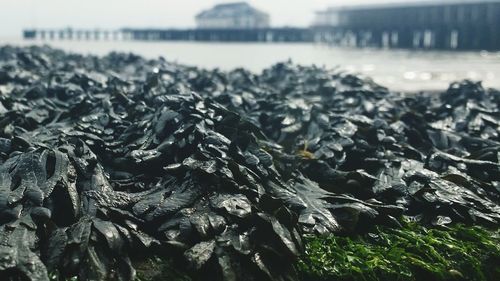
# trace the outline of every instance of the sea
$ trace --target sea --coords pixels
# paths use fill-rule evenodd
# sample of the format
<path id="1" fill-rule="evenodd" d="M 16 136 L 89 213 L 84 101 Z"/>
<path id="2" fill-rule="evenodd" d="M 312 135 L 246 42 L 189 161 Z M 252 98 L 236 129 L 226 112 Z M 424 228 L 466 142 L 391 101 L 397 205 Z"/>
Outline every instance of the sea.
<path id="1" fill-rule="evenodd" d="M 168 61 L 210 69 L 218 68 L 227 71 L 242 67 L 258 73 L 274 64 L 290 60 L 296 64 L 307 65 L 315 65 L 368 77 L 394 91 L 409 92 L 432 91 L 445 91 L 451 82 L 467 79 L 478 81 L 482 81 L 484 87 L 500 89 L 500 52 L 477 51 L 473 52 L 459 52 L 416 50 L 374 49 L 342 48 L 323 44 L 305 43 L 222 43 L 155 41 L 49 41 L 27 40 L 12 38 L 0 38 L 0 46 L 5 44 L 21 46 L 47 44 L 51 46 L 71 52 L 103 56 L 113 51 L 130 52 L 149 58 L 165 57 Z"/>

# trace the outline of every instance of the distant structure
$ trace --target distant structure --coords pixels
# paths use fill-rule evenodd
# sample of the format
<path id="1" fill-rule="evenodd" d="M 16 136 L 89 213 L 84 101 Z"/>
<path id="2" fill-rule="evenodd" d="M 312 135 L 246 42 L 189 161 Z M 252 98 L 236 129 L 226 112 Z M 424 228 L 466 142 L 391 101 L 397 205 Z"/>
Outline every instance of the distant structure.
<path id="1" fill-rule="evenodd" d="M 196 16 L 197 29 L 258 29 L 269 28 L 270 24 L 270 16 L 266 13 L 256 9 L 245 2 L 238 2 L 234 3 L 220 4 L 211 9 L 203 11 Z"/>
<path id="2" fill-rule="evenodd" d="M 316 19 L 312 27 L 315 35 L 315 41 L 327 42 L 340 45 L 365 47 L 367 46 L 397 48 L 415 48 L 473 50 L 481 49 L 488 50 L 500 50 L 500 0 L 436 0 L 430 1 L 395 3 L 388 4 L 333 7 L 316 13 Z"/>
<path id="3" fill-rule="evenodd" d="M 117 30 L 89 30 L 68 28 L 64 29 L 27 29 L 22 32 L 25 39 L 48 40 L 130 40 L 153 41 L 206 41 L 229 42 L 317 42 L 350 47 L 372 47 L 418 49 L 465 50 L 483 50 L 500 51 L 500 0 L 436 0 L 430 1 L 405 3 L 338 7 L 333 7 L 317 13 L 315 23 L 310 28 L 295 28 L 287 27 L 275 28 L 269 27 L 269 16 L 244 2 L 218 5 L 211 9 L 200 13 L 196 18 L 198 27 L 193 29 L 143 28 L 124 28 Z"/>

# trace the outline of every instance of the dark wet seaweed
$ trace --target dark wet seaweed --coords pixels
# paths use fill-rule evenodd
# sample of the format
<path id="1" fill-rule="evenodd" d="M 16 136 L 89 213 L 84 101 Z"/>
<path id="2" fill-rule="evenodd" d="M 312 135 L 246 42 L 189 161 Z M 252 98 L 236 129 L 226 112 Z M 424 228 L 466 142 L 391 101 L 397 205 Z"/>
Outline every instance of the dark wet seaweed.
<path id="1" fill-rule="evenodd" d="M 465 81 L 453 84 L 442 94 L 403 94 L 391 92 L 367 79 L 312 66 L 303 67 L 288 63 L 278 64 L 258 75 L 239 69 L 230 72 L 210 71 L 169 63 L 163 59 L 149 60 L 130 54 L 113 53 L 101 58 L 66 53 L 46 47 L 1 47 L 0 53 L 0 277 L 4 280 L 49 280 L 49 276 L 78 277 L 82 280 L 133 280 L 135 273 L 131 259 L 141 256 L 166 255 L 177 259 L 201 279 L 208 274 L 215 280 L 297 280 L 293 263 L 303 251 L 301 238 L 304 233 L 359 233 L 376 224 L 398 227 L 402 214 L 423 224 L 444 225 L 457 222 L 498 227 L 500 220 L 500 91 L 483 89 L 480 83 Z"/>

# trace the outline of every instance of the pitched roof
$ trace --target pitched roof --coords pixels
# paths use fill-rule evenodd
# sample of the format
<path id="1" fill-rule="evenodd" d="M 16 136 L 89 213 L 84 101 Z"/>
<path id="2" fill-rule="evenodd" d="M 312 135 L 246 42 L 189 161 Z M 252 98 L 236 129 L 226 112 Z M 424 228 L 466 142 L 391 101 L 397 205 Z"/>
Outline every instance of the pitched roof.
<path id="1" fill-rule="evenodd" d="M 235 2 L 233 3 L 229 3 L 219 4 L 208 10 L 203 11 L 196 16 L 196 18 L 209 18 L 226 17 L 241 16 L 250 14 L 257 15 L 267 16 L 268 14 L 261 11 L 251 6 L 245 2 Z"/>

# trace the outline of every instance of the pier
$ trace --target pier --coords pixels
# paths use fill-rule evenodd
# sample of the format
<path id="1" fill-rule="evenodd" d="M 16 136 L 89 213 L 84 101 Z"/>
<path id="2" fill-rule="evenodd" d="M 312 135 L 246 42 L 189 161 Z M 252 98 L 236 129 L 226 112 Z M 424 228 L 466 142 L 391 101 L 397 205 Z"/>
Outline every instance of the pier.
<path id="1" fill-rule="evenodd" d="M 23 34 L 25 39 L 56 40 L 124 40 L 147 41 L 209 41 L 232 42 L 312 42 L 314 38 L 312 31 L 308 28 L 272 28 L 250 29 L 151 29 L 129 28 L 125 28 L 117 30 L 98 30 L 48 29 L 35 29 L 25 30 Z"/>
<path id="2" fill-rule="evenodd" d="M 57 40 L 119 40 L 233 42 L 318 42 L 340 46 L 357 47 L 456 50 L 500 50 L 500 0 L 456 0 L 443 2 L 439 1 L 393 4 L 334 7 L 317 13 L 315 22 L 310 28 L 217 28 L 167 29 L 124 28 L 117 30 L 103 30 L 99 29 L 87 30 L 67 28 L 63 29 L 34 29 L 24 30 L 24 39 Z"/>
<path id="3" fill-rule="evenodd" d="M 311 42 L 314 36 L 309 28 L 271 28 L 249 29 L 196 29 L 178 30 L 172 29 L 168 30 L 154 29 L 127 29 L 121 30 L 127 34 L 130 34 L 133 40 L 159 40 L 182 41 L 209 41 L 232 42 Z"/>
<path id="4" fill-rule="evenodd" d="M 345 46 L 426 49 L 461 50 L 500 50 L 500 0 L 495 0 L 458 0 L 454 1 L 431 1 L 394 4 L 365 5 L 359 6 L 335 7 L 317 13 L 316 21 L 313 27 L 316 41 Z"/>
<path id="5" fill-rule="evenodd" d="M 131 40 L 131 34 L 123 31 L 124 30 L 113 30 L 91 29 L 79 29 L 65 28 L 63 29 L 27 29 L 23 31 L 23 38 L 31 40 L 98 40 Z"/>

